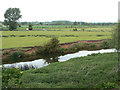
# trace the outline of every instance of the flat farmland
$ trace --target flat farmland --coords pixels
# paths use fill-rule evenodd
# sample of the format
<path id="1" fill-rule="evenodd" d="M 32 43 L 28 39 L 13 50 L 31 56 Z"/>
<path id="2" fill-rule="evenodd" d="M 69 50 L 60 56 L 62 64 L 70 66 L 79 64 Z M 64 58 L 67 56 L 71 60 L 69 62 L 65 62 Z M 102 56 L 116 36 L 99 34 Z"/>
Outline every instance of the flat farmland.
<path id="1" fill-rule="evenodd" d="M 87 30 L 92 30 L 93 31 L 80 31 L 82 30 L 75 31 L 69 30 L 57 31 L 59 30 L 53 31 L 40 31 L 42 30 L 38 31 L 24 31 L 26 30 L 22 31 L 3 31 L 2 34 L 2 49 L 9 48 L 23 47 L 34 46 L 42 45 L 47 42 L 47 41 L 53 37 L 58 37 L 58 38 L 60 41 L 60 43 L 64 43 L 77 41 L 82 40 L 94 40 L 109 39 L 111 38 L 111 34 L 112 34 L 110 27 L 107 31 L 107 29 L 104 31 L 100 31 L 100 28 L 98 31 L 94 31 L 94 30 L 90 28 L 90 29 Z M 95 30 L 97 30 L 96 28 Z"/>

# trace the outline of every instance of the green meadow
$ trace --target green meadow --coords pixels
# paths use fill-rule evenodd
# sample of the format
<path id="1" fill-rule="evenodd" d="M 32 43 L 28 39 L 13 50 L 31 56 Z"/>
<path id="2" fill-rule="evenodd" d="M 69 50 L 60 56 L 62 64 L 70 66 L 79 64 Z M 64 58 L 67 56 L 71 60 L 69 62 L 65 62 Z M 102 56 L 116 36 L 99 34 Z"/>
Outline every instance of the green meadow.
<path id="1" fill-rule="evenodd" d="M 117 74 L 118 68 L 118 53 L 108 53 L 106 54 L 93 54 L 89 56 L 74 58 L 69 60 L 65 62 L 59 62 L 53 63 L 49 65 L 42 68 L 37 69 L 33 69 L 25 71 L 24 71 L 20 81 L 22 81 L 22 85 L 19 86 L 22 88 L 117 88 L 118 86 L 118 72 Z"/>
<path id="2" fill-rule="evenodd" d="M 47 42 L 47 41 L 53 37 L 58 37 L 58 38 L 60 41 L 60 43 L 64 43 L 77 41 L 82 40 L 97 40 L 106 39 L 110 39 L 111 37 L 113 26 L 109 27 L 111 26 L 105 27 L 106 26 L 101 27 L 103 26 L 95 27 L 96 26 L 92 27 L 93 26 L 88 27 L 84 27 L 80 26 L 82 27 L 75 26 L 78 27 L 77 30 L 78 31 L 73 31 L 73 28 L 66 28 L 61 26 L 61 27 L 58 25 L 57 24 L 55 28 L 55 25 L 53 28 L 49 26 L 48 28 L 46 25 L 46 31 L 42 31 L 42 27 L 38 27 L 36 25 L 36 27 L 34 26 L 32 31 L 26 31 L 25 28 L 27 27 L 23 26 L 18 28 L 20 30 L 16 31 L 1 31 L 2 33 L 2 47 L 3 49 L 8 48 L 24 47 L 33 46 L 37 46 L 42 45 Z M 83 29 L 83 27 L 84 28 L 84 32 Z M 60 27 L 57 27 L 58 26 Z"/>

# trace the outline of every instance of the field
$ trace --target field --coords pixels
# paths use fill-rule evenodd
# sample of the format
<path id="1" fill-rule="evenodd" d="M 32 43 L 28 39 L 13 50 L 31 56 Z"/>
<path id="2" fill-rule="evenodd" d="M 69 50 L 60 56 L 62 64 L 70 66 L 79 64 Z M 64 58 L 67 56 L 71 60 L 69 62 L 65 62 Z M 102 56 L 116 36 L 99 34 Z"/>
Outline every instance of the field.
<path id="1" fill-rule="evenodd" d="M 89 55 L 85 57 L 75 58 L 73 58 L 65 62 L 56 62 L 42 68 L 36 69 L 32 69 L 24 71 L 19 71 L 19 69 L 10 68 L 11 72 L 13 70 L 14 73 L 10 74 L 9 69 L 7 73 L 6 70 L 3 74 L 4 78 L 3 84 L 7 84 L 5 86 L 27 88 L 116 88 L 118 87 L 117 83 L 118 77 L 117 70 L 118 72 L 118 66 L 117 68 L 118 62 L 118 54 L 116 53 L 110 53 L 102 54 L 98 53 L 100 54 L 95 54 Z M 34 27 L 32 31 L 26 31 L 26 26 L 22 26 L 17 29 L 19 31 L 1 31 L 2 35 L 1 34 L 2 40 L 2 49 L 13 48 L 17 48 L 33 46 L 37 46 L 45 44 L 45 43 L 53 37 L 58 37 L 58 38 L 61 44 L 62 43 L 73 42 L 81 40 L 98 40 L 105 41 L 100 39 L 111 39 L 112 31 L 114 27 L 112 26 L 96 26 L 98 27 L 92 26 L 88 27 L 82 26 L 77 26 L 76 25 L 77 31 L 72 30 L 76 27 L 67 27 L 59 26 L 49 27 L 51 26 L 44 28 L 47 30 L 43 31 L 43 27 Z M 34 57 L 36 54 L 28 52 L 26 55 Z M 67 51 L 72 50 L 73 52 L 74 48 L 76 52 L 77 48 L 75 47 L 71 49 L 67 49 L 69 50 Z M 92 43 L 90 48 L 97 48 L 93 45 L 93 42 L 90 43 Z M 12 54 L 7 52 L 9 57 L 9 55 L 10 55 L 14 57 L 14 53 Z M 18 70 L 17 75 L 15 70 Z M 11 78 L 7 80 L 6 77 L 7 77 Z M 79 43 L 80 45 L 84 44 L 83 43 Z M 11 82 L 12 84 L 14 86 L 11 86 Z M 18 58 L 22 58 L 20 57 L 18 56 Z M 7 81 L 7 82 L 4 81 L 8 80 Z"/>
<path id="2" fill-rule="evenodd" d="M 84 57 L 76 58 L 71 59 L 65 62 L 60 62 L 54 63 L 42 68 L 38 69 L 34 69 L 28 70 L 23 72 L 23 75 L 21 79 L 20 79 L 22 82 L 21 88 L 115 88 L 117 87 L 118 79 L 118 72 L 117 74 L 118 68 L 118 54 L 116 53 L 109 53 L 107 54 L 92 54 L 94 55 Z"/>
<path id="3" fill-rule="evenodd" d="M 56 38 L 57 36 L 60 41 L 60 43 L 75 42 L 73 41 L 84 40 L 94 40 L 109 39 L 111 38 L 112 30 L 114 26 L 91 26 L 93 25 L 89 26 L 73 26 L 75 27 L 67 26 L 59 25 L 53 26 L 48 25 L 48 26 L 35 26 L 33 27 L 33 31 L 26 31 L 27 26 L 23 26 L 18 28 L 18 31 L 3 31 L 2 34 L 2 47 L 3 49 L 8 48 L 22 47 L 35 46 L 42 45 L 51 38 L 55 36 Z M 77 31 L 73 31 L 73 27 L 74 28 L 77 27 Z M 42 29 L 43 27 L 46 28 L 46 31 L 42 31 Z"/>

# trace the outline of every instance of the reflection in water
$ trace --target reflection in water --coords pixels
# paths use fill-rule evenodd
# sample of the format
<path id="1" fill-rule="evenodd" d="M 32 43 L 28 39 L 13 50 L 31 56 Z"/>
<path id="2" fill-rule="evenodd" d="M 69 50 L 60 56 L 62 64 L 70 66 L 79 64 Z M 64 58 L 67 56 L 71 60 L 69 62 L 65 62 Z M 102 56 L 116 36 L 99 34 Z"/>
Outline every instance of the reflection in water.
<path id="1" fill-rule="evenodd" d="M 24 62 L 9 64 L 4 64 L 5 67 L 8 68 L 12 67 L 13 68 L 19 67 L 21 70 L 27 70 L 32 68 L 36 68 L 34 69 L 39 68 L 45 66 L 51 63 L 58 62 L 59 62 L 58 59 L 59 59 L 58 56 L 60 55 L 56 54 L 57 55 L 53 54 L 52 55 L 48 54 L 50 55 L 38 55 L 35 57 L 39 58 L 43 58 L 38 60 L 32 61 Z M 22 61 L 23 61 L 23 60 L 22 59 Z M 13 61 L 12 60 L 12 62 L 13 62 Z"/>
<path id="2" fill-rule="evenodd" d="M 58 57 L 53 57 L 51 58 L 47 58 L 43 60 L 45 60 L 45 64 L 46 63 L 50 64 L 48 63 L 58 62 Z"/>
<path id="3" fill-rule="evenodd" d="M 39 55 L 39 58 L 41 58 L 45 60 L 45 62 L 43 62 L 49 64 L 55 62 L 60 62 L 58 61 L 59 57 L 58 59 L 59 55 L 57 54 L 51 54 L 47 55 Z"/>

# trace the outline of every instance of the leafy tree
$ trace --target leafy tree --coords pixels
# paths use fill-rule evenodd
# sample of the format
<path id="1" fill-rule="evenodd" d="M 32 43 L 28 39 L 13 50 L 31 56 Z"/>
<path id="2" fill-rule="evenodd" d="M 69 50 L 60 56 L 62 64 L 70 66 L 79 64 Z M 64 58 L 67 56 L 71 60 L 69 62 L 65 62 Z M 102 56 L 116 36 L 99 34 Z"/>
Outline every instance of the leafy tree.
<path id="1" fill-rule="evenodd" d="M 43 25 L 42 21 L 41 23 L 40 21 L 40 25 Z"/>
<path id="2" fill-rule="evenodd" d="M 75 21 L 74 24 L 75 25 L 79 24 Z"/>
<path id="3" fill-rule="evenodd" d="M 20 16 L 20 12 L 19 8 L 8 8 L 5 13 L 4 16 L 5 18 L 4 23 L 9 25 L 9 30 L 15 30 L 17 27 L 17 22 L 22 16 L 21 14 Z"/>
<path id="4" fill-rule="evenodd" d="M 40 54 L 54 54 L 60 52 L 59 49 L 59 40 L 55 37 L 52 38 L 52 39 L 43 46 L 39 48 L 38 49 L 37 53 Z"/>

